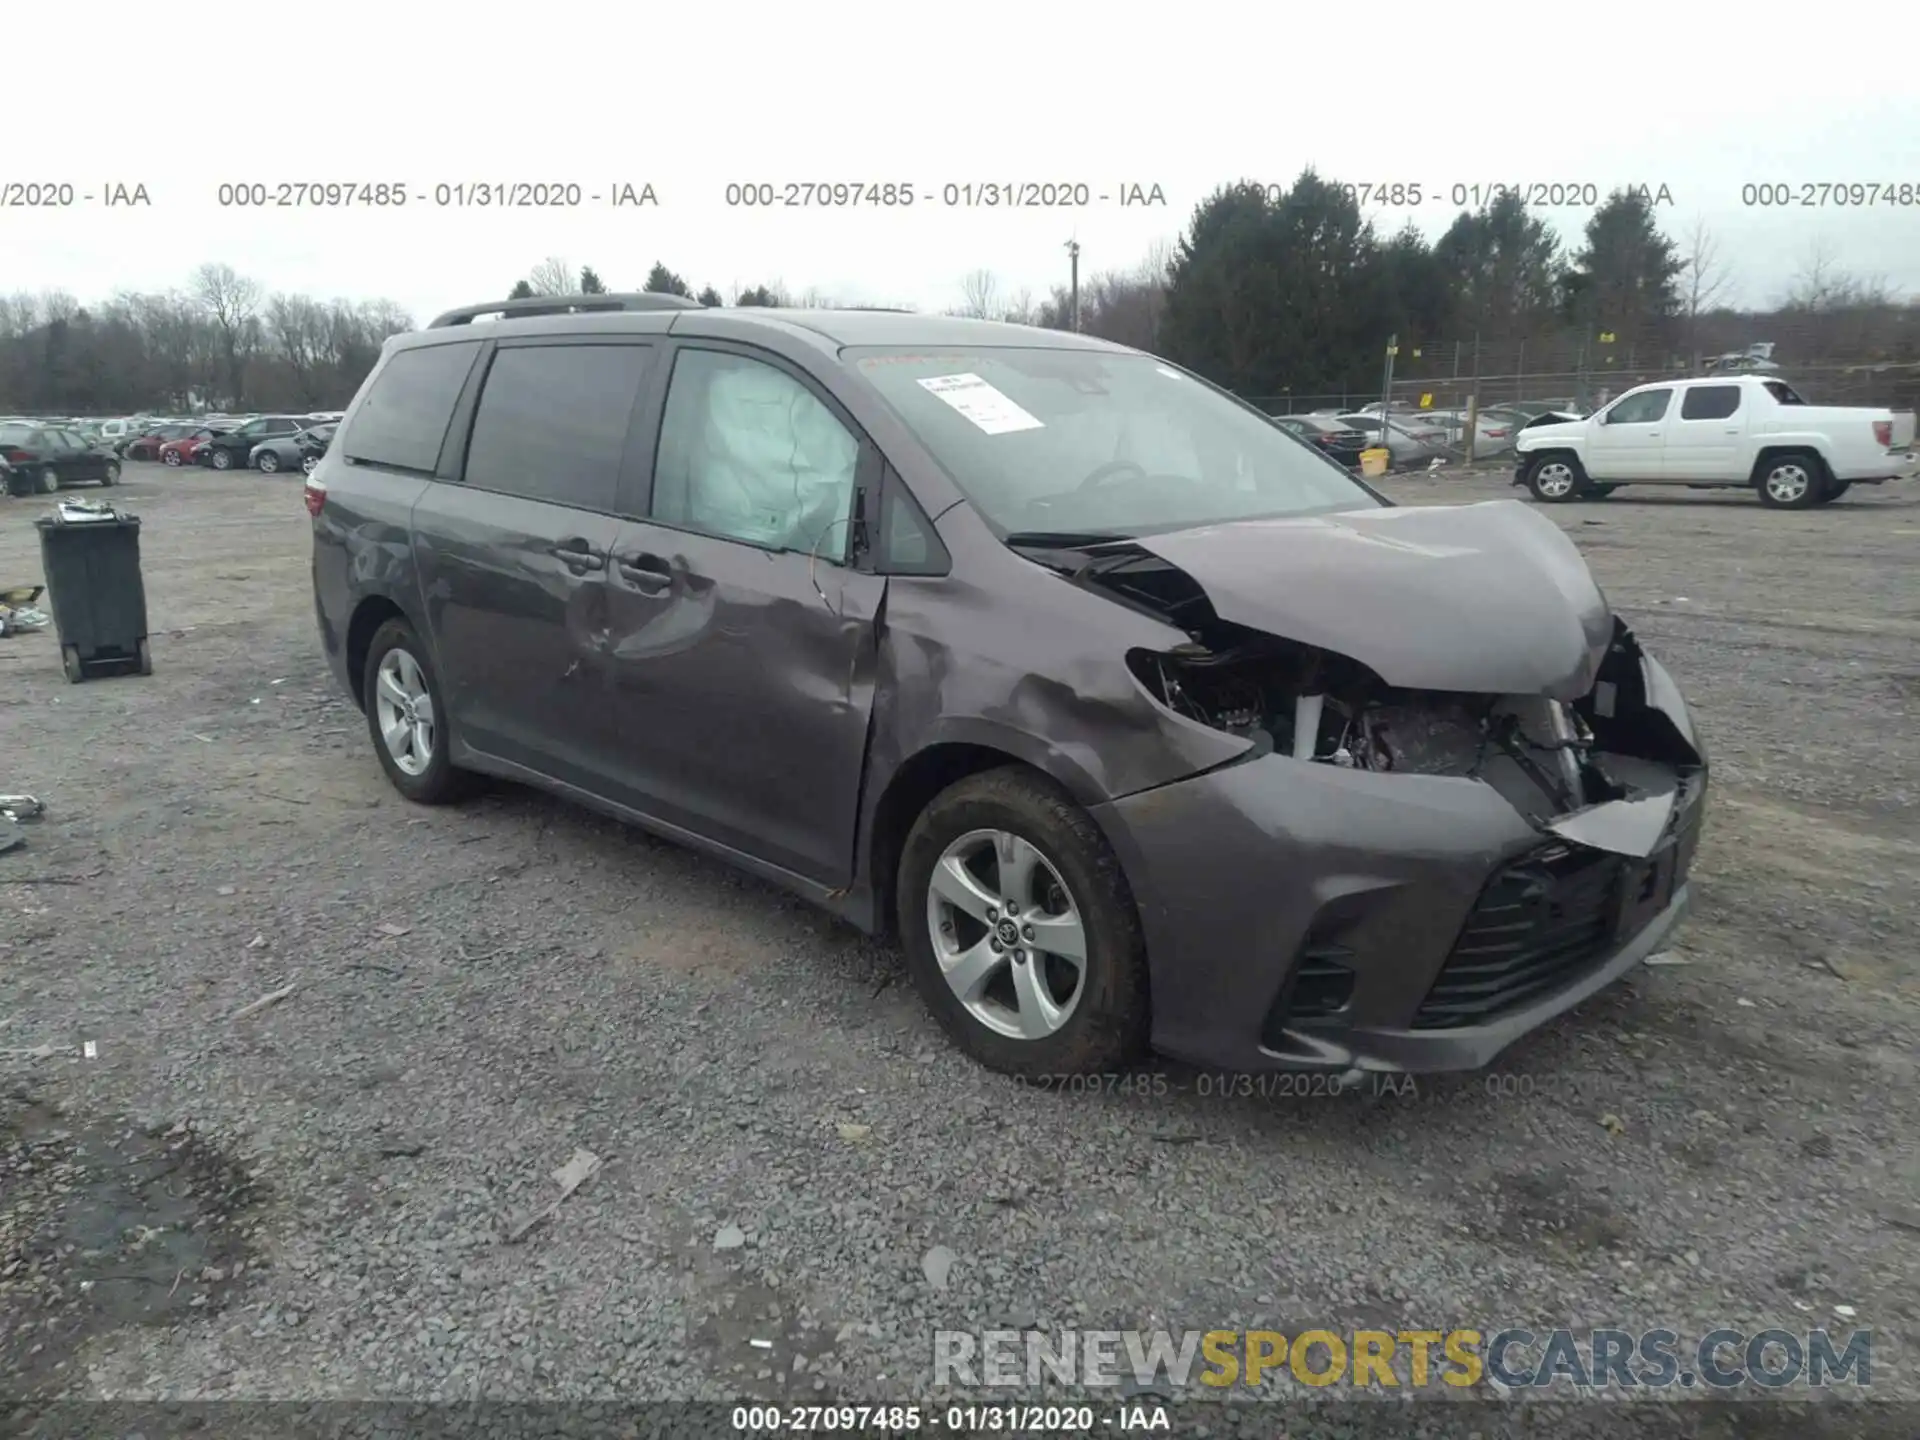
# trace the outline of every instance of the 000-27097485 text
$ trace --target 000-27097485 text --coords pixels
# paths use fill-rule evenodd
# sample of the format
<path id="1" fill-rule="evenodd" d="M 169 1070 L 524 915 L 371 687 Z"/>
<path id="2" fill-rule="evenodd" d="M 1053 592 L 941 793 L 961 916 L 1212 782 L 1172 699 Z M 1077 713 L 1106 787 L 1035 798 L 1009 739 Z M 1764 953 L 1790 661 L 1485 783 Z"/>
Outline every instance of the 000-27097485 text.
<path id="1" fill-rule="evenodd" d="M 736 180 L 725 184 L 721 198 L 729 208 L 788 209 L 906 209 L 920 204 L 937 208 L 996 209 L 1075 209 L 1107 204 L 1124 208 L 1148 206 L 1166 208 L 1165 188 L 1156 182 L 1063 180 L 1039 181 L 985 180 L 921 185 L 909 182 Z"/>
<path id="2" fill-rule="evenodd" d="M 399 209 L 411 205 L 437 209 L 583 208 L 591 205 L 612 208 L 657 207 L 661 201 L 653 183 L 645 181 L 615 180 L 589 185 L 567 180 L 513 180 L 439 181 L 430 185 L 345 180 L 329 181 L 223 182 L 216 187 L 215 202 L 222 208 L 281 209 Z"/>

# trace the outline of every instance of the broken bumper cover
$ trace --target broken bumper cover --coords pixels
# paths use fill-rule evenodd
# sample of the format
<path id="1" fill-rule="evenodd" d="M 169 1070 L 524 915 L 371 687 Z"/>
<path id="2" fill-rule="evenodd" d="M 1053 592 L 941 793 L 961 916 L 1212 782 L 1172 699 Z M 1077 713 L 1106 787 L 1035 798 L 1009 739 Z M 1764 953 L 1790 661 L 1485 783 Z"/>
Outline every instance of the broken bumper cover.
<path id="1" fill-rule="evenodd" d="M 1616 980 L 1662 946 L 1690 906 L 1689 873 L 1706 806 L 1705 763 L 1677 776 L 1674 800 L 1645 856 L 1616 853 L 1536 828 L 1488 785 L 1470 778 L 1356 771 L 1269 755 L 1105 804 L 1095 811 L 1123 860 L 1140 911 L 1151 966 L 1154 1048 L 1174 1058 L 1241 1071 L 1283 1069 L 1414 1073 L 1479 1069 L 1522 1036 Z"/>

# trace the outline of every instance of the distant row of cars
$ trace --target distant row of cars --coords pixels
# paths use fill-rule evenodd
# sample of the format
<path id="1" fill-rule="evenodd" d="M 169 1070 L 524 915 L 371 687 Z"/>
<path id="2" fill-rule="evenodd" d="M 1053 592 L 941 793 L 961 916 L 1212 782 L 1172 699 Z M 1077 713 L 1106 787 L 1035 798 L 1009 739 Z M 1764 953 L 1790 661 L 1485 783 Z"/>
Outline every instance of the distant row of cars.
<path id="1" fill-rule="evenodd" d="M 159 421 L 123 442 L 122 452 L 126 459 L 159 462 L 175 468 L 198 464 L 218 470 L 252 468 L 268 474 L 290 469 L 310 472 L 328 447 L 341 416 L 332 412 L 306 415 L 283 414 Z"/>
<path id="2" fill-rule="evenodd" d="M 1466 410 L 1392 410 L 1383 415 L 1377 403 L 1349 412 L 1330 407 L 1304 414 L 1272 417 L 1277 424 L 1357 472 L 1363 450 L 1377 446 L 1387 449 L 1392 467 L 1405 468 L 1426 464 L 1437 458 L 1458 458 L 1465 453 L 1469 420 Z M 1472 418 L 1474 457 L 1483 458 L 1512 450 L 1518 432 L 1550 415 L 1565 416 L 1569 410 L 1552 402 L 1494 406 L 1479 410 Z"/>
<path id="3" fill-rule="evenodd" d="M 330 445 L 339 412 L 298 415 L 208 416 L 195 419 L 83 421 L 42 417 L 0 417 L 0 488 L 7 493 L 53 493 L 72 483 L 118 484 L 124 460 L 157 461 L 173 467 L 201 465 L 221 471 L 249 467 L 268 474 L 284 471 L 310 472 Z"/>

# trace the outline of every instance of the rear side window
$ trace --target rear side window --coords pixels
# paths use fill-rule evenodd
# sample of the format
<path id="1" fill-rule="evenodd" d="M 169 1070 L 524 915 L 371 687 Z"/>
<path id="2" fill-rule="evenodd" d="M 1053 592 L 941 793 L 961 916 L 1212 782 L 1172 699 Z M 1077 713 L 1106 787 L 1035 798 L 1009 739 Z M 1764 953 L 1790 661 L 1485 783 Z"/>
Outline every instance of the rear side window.
<path id="1" fill-rule="evenodd" d="M 475 488 L 606 513 L 616 508 L 619 478 L 632 415 L 644 379 L 651 349 L 642 345 L 570 345 L 503 347 L 494 355 L 479 402 L 467 454 L 464 482 Z"/>
<path id="2" fill-rule="evenodd" d="M 1740 389 L 1736 386 L 1716 386 L 1695 386 L 1684 392 L 1680 419 L 1687 420 L 1728 418 L 1736 413 L 1740 404 Z"/>
<path id="3" fill-rule="evenodd" d="M 1796 392 L 1783 382 L 1769 381 L 1764 383 L 1767 391 L 1777 403 L 1784 406 L 1793 405 L 1802 405 L 1806 403 Z"/>
<path id="4" fill-rule="evenodd" d="M 403 349 L 392 354 L 375 377 L 342 448 L 346 459 L 426 473 L 434 471 L 454 407 L 481 342 L 470 341 Z"/>

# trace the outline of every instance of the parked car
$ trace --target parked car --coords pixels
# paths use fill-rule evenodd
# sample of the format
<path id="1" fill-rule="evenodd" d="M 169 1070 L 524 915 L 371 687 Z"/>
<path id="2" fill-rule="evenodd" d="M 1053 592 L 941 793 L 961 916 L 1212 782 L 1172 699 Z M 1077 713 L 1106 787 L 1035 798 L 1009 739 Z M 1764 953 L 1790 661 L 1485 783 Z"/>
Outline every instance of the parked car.
<path id="1" fill-rule="evenodd" d="M 193 435 L 200 427 L 191 423 L 175 423 L 158 425 L 125 443 L 123 457 L 131 460 L 148 461 L 160 459 L 160 449 L 167 441 Z"/>
<path id="2" fill-rule="evenodd" d="M 138 434 L 137 421 L 133 416 L 102 420 L 98 426 L 98 441 L 119 454 L 124 445 Z"/>
<path id="3" fill-rule="evenodd" d="M 228 433 L 225 429 L 215 426 L 203 425 L 194 428 L 189 434 L 165 441 L 158 449 L 158 458 L 165 464 L 174 468 L 198 463 L 198 457 L 207 443 Z"/>
<path id="4" fill-rule="evenodd" d="M 1708 770 L 1677 687 L 1613 612 L 1561 527 L 1515 501 L 1404 509 L 1320 459 L 1250 406 L 1171 364 L 1081 333 L 885 312 L 712 309 L 656 294 L 491 301 L 389 340 L 306 488 L 319 640 L 338 681 L 364 710 L 374 755 L 401 796 L 428 805 L 456 800 L 477 773 L 514 776 L 720 856 L 904 946 L 912 979 L 946 1031 L 984 1064 L 1026 1076 L 1112 1070 L 1146 1047 L 1234 1070 L 1308 1067 L 1335 1075 L 1476 1067 L 1663 948 L 1686 908 Z"/>
<path id="5" fill-rule="evenodd" d="M 1726 376 L 1650 384 L 1630 389 L 1591 418 L 1531 426 L 1520 433 L 1515 484 L 1525 484 L 1537 500 L 1552 502 L 1603 497 L 1627 483 L 1752 488 L 1769 507 L 1802 509 L 1832 502 L 1855 484 L 1878 484 L 1915 475 L 1915 415 L 1880 408 L 1811 406 L 1788 383 L 1772 377 Z"/>
<path id="6" fill-rule="evenodd" d="M 264 473 L 276 473 L 283 470 L 298 469 L 310 473 L 320 456 L 324 454 L 336 427 L 330 424 L 316 426 L 298 431 L 288 436 L 279 436 L 264 440 L 255 445 L 249 457 L 249 464 Z"/>
<path id="7" fill-rule="evenodd" d="M 1491 410 L 1477 412 L 1474 417 L 1474 456 L 1481 458 L 1510 449 L 1519 424 Z M 1464 452 L 1468 427 L 1466 410 L 1418 411 L 1417 420 L 1444 433 L 1448 449 Z"/>
<path id="8" fill-rule="evenodd" d="M 1364 434 L 1371 445 L 1383 444 L 1389 453 L 1391 463 L 1396 466 L 1422 464 L 1437 456 L 1445 454 L 1448 448 L 1445 432 L 1437 427 L 1390 418 L 1386 423 L 1384 440 L 1382 440 L 1382 422 L 1377 416 L 1354 412 L 1335 417 L 1341 425 Z"/>
<path id="9" fill-rule="evenodd" d="M 198 463 L 222 470 L 245 466 L 254 447 L 264 440 L 291 436 L 306 427 L 303 417 L 278 414 L 257 416 L 210 440 L 202 449 L 197 458 Z"/>
<path id="10" fill-rule="evenodd" d="M 1337 422 L 1317 415 L 1273 416 L 1274 423 L 1314 445 L 1329 457 L 1349 469 L 1358 470 L 1361 464 L 1360 455 L 1369 442 L 1362 432 L 1341 425 Z"/>
<path id="11" fill-rule="evenodd" d="M 108 449 L 87 443 L 79 433 L 69 428 L 16 422 L 0 425 L 0 453 L 14 470 L 14 484 L 27 486 L 41 493 L 54 493 L 67 484 L 89 482 L 111 487 L 119 482 L 121 461 Z"/>

